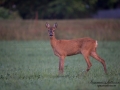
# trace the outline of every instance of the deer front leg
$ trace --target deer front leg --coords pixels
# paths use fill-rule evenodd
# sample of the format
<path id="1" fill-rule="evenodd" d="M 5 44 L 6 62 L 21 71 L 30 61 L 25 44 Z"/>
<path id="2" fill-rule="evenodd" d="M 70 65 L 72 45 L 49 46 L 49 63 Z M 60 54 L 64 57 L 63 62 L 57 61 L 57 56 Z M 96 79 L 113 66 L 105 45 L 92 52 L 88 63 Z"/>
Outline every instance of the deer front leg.
<path id="1" fill-rule="evenodd" d="M 62 55 L 59 59 L 59 74 L 63 74 L 64 68 L 64 61 L 65 57 L 63 56 Z"/>

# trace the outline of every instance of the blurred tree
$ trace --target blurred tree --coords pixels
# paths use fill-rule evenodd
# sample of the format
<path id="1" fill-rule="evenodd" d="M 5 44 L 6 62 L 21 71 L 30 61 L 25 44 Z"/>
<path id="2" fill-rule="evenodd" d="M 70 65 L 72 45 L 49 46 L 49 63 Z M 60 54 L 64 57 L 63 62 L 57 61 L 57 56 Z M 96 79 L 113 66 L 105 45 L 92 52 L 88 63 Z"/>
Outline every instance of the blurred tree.
<path id="1" fill-rule="evenodd" d="M 0 0 L 0 6 L 7 8 L 13 11 L 18 11 L 20 15 L 21 15 L 23 19 L 34 19 L 35 17 L 35 16 L 40 19 L 68 19 L 83 18 L 90 17 L 91 14 L 96 11 L 100 9 L 110 9 L 115 7 L 116 3 L 120 2 L 118 1 L 120 0 Z"/>
<path id="2" fill-rule="evenodd" d="M 82 0 L 63 0 L 57 1 L 59 0 L 54 0 L 54 1 L 48 4 L 48 10 L 47 11 L 49 15 L 50 13 L 50 16 L 49 17 L 45 16 L 48 18 L 58 18 L 62 19 L 65 18 L 70 19 L 68 18 L 73 18 L 88 17 L 86 16 L 90 14 L 88 12 L 89 8 L 89 5 L 87 8 L 87 2 L 86 2 Z"/>
<path id="3" fill-rule="evenodd" d="M 0 7 L 0 19 L 8 19 L 10 16 L 9 10 L 6 9 L 2 7 Z"/>
<path id="4" fill-rule="evenodd" d="M 2 4 L 7 0 L 0 0 L 0 4 Z"/>
<path id="5" fill-rule="evenodd" d="M 10 11 L 10 10 L 3 7 L 0 7 L 0 20 L 3 19 L 21 19 L 17 11 Z"/>

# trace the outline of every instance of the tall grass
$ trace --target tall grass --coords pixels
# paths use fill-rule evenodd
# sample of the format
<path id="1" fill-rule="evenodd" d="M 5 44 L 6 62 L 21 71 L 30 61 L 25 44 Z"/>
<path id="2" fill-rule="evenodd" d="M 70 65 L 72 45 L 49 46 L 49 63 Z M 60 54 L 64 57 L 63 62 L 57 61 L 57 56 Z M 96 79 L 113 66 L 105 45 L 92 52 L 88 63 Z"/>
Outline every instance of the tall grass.
<path id="1" fill-rule="evenodd" d="M 0 90 L 119 90 L 120 86 L 120 64 L 119 60 L 120 56 L 119 50 L 120 50 L 119 44 L 120 46 L 120 42 L 115 41 L 113 42 L 99 42 L 98 49 L 97 48 L 98 53 L 101 57 L 105 59 L 107 67 L 108 73 L 108 75 L 105 74 L 103 68 L 102 64 L 95 60 L 95 59 L 91 58 L 92 66 L 90 71 L 86 74 L 82 70 L 86 70 L 87 66 L 85 61 L 82 55 L 77 55 L 65 58 L 65 66 L 64 75 L 60 76 L 58 74 L 58 58 L 53 54 L 52 50 L 48 41 L 0 41 Z M 114 85 L 116 86 L 104 86 L 98 87 L 98 85 Z M 102 84 L 97 83 L 102 82 Z M 107 84 L 104 83 L 106 82 Z M 110 82 L 112 83 L 107 83 Z"/>
<path id="2" fill-rule="evenodd" d="M 67 39 L 76 38 L 87 37 L 91 37 L 98 40 L 112 40 L 117 41 L 115 40 L 120 40 L 120 34 L 119 36 L 120 30 L 120 20 L 112 19 L 97 20 L 95 19 L 87 19 L 85 20 L 41 20 L 37 21 L 31 20 L 23 20 L 25 21 L 19 20 L 21 21 L 15 20 L 1 20 L 0 23 L 0 40 L 46 40 L 48 39 L 47 30 L 45 27 L 45 23 L 47 22 L 51 24 L 52 25 L 56 22 L 58 23 L 58 27 L 56 31 L 56 37 L 59 39 L 65 38 Z"/>

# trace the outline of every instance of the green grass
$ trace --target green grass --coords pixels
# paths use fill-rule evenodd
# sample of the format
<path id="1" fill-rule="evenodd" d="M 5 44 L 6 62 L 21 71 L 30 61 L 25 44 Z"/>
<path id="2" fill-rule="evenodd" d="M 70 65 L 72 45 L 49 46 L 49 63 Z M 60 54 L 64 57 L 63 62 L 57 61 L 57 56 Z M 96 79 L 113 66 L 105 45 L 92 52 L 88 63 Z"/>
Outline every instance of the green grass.
<path id="1" fill-rule="evenodd" d="M 0 41 L 0 90 L 119 90 L 120 86 L 120 52 L 119 54 L 120 46 L 120 41 L 112 42 L 97 42 L 99 43 L 97 51 L 100 56 L 105 59 L 107 67 L 108 73 L 106 76 L 103 70 L 103 66 L 97 61 L 92 58 L 90 58 L 92 63 L 92 66 L 90 71 L 86 74 L 82 70 L 86 70 L 87 66 L 85 61 L 82 55 L 77 55 L 69 57 L 66 57 L 64 75 L 60 76 L 58 74 L 58 58 L 54 55 L 50 45 L 48 41 Z M 98 85 L 117 85 L 115 87 L 111 86 L 106 86 L 98 87 Z M 107 84 L 103 83 L 108 82 Z M 101 83 L 103 84 L 98 84 Z"/>

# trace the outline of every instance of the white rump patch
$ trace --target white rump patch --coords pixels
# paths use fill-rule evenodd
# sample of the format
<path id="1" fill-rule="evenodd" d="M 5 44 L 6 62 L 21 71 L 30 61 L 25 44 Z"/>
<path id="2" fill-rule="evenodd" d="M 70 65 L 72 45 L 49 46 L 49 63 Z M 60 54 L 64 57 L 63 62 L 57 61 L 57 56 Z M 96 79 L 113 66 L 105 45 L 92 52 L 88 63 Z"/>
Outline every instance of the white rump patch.
<path id="1" fill-rule="evenodd" d="M 95 47 L 99 46 L 98 45 L 97 40 L 96 43 Z"/>

